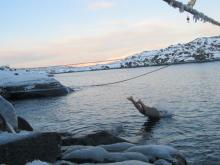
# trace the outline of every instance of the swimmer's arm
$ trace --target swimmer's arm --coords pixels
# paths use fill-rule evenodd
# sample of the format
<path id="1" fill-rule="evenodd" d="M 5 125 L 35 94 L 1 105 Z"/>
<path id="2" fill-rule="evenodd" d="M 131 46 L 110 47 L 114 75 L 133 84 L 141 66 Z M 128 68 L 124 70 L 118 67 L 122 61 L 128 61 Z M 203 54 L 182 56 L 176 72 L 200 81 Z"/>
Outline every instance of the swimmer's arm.
<path id="1" fill-rule="evenodd" d="M 142 105 L 137 102 L 135 102 L 132 96 L 130 97 L 127 98 L 127 99 L 132 102 L 134 106 L 138 109 L 140 113 L 145 114 L 143 113 L 143 109 Z"/>

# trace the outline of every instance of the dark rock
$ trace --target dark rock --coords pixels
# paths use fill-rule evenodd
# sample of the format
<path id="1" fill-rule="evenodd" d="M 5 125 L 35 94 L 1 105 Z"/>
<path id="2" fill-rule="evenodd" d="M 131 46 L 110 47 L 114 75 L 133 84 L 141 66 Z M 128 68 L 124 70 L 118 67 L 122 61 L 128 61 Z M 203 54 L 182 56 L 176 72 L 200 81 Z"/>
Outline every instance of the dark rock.
<path id="1" fill-rule="evenodd" d="M 106 131 L 102 131 L 98 132 L 84 136 L 78 137 L 74 136 L 70 137 L 71 136 L 63 137 L 62 140 L 62 146 L 79 145 L 95 146 L 100 145 L 115 144 L 113 143 L 127 142 L 127 141 L 121 138 L 115 136 Z"/>
<path id="2" fill-rule="evenodd" d="M 49 162 L 55 162 L 61 151 L 60 146 L 60 136 L 56 133 L 32 133 L 8 134 L 2 133 L 4 134 L 0 134 L 0 162 L 9 165 L 23 165 L 34 160 L 39 160 Z"/>
<path id="3" fill-rule="evenodd" d="M 28 89 L 28 87 L 27 85 L 23 86 L 14 86 L 6 87 L 5 89 L 7 92 L 9 96 L 9 99 L 14 100 L 31 98 L 44 97 L 45 97 L 64 96 L 73 91 L 74 90 L 64 86 L 58 82 L 52 82 L 54 83 L 40 84 L 36 84 L 32 89 Z"/>
<path id="4" fill-rule="evenodd" d="M 0 131 L 7 131 L 7 127 L 6 122 L 3 116 L 0 114 Z"/>
<path id="5" fill-rule="evenodd" d="M 4 88 L 0 87 L 0 96 L 1 96 L 6 99 L 7 99 L 11 96 L 9 94 Z"/>
<path id="6" fill-rule="evenodd" d="M 33 131 L 33 129 L 31 125 L 23 118 L 19 116 L 17 116 L 18 122 L 18 129 L 20 130 Z"/>

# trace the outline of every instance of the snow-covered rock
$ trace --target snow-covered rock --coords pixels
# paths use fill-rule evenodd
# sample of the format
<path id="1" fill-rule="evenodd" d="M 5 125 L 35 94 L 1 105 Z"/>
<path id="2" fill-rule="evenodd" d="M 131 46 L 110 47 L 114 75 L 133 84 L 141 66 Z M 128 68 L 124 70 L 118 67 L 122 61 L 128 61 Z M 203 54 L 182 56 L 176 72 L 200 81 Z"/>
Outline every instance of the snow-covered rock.
<path id="1" fill-rule="evenodd" d="M 134 145 L 130 145 L 129 143 L 120 143 L 116 144 L 109 145 L 91 146 L 72 146 L 68 149 L 62 154 L 61 159 L 77 163 L 102 163 L 121 162 L 125 161 L 134 160 L 149 163 L 155 163 L 159 165 L 179 164 L 180 165 L 187 165 L 187 163 L 181 154 L 175 149 L 169 146 L 161 145 L 142 145 L 138 146 Z M 109 149 L 109 151 L 105 149 L 105 148 Z M 116 151 L 121 151 L 119 152 L 114 152 Z M 127 148 L 129 149 L 124 149 Z"/>
<path id="2" fill-rule="evenodd" d="M 129 148 L 133 146 L 135 146 L 135 145 L 130 143 L 124 142 L 122 143 L 118 143 L 107 145 L 99 145 L 108 151 L 111 152 L 120 152 L 124 151 Z"/>
<path id="3" fill-rule="evenodd" d="M 34 161 L 26 163 L 26 165 L 51 165 L 49 163 L 40 161 L 41 160 L 34 160 Z"/>
<path id="4" fill-rule="evenodd" d="M 0 67 L 0 85 L 1 93 L 8 93 L 5 95 L 9 98 L 15 99 L 36 97 L 47 96 L 51 96 L 64 95 L 70 92 L 70 89 L 67 88 L 60 83 L 55 79 L 54 78 L 49 76 L 45 71 L 33 71 L 21 69 L 22 70 L 12 69 L 8 67 Z"/>
<path id="5" fill-rule="evenodd" d="M 1 76 L 0 82 L 0 86 L 2 87 L 19 86 L 27 86 L 28 89 L 34 88 L 34 85 L 39 84 L 50 83 L 55 82 L 57 81 L 53 78 L 48 76 L 49 75 L 45 72 L 43 72 L 24 70 L 19 70 L 6 68 L 3 70 L 0 69 L 0 78 Z"/>
<path id="6" fill-rule="evenodd" d="M 0 97 L 0 113 L 4 119 L 6 123 L 10 124 L 13 128 L 15 131 L 18 127 L 18 122 L 17 115 L 16 115 L 14 106 L 9 102 L 6 100 L 1 96 Z"/>

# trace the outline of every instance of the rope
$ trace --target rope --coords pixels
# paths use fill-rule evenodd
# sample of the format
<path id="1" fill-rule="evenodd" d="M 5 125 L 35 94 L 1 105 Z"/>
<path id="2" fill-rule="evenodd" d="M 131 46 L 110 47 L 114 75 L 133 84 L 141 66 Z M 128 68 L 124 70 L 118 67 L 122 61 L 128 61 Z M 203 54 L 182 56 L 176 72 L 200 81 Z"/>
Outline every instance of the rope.
<path id="1" fill-rule="evenodd" d="M 98 87 L 112 85 L 121 83 L 136 79 L 144 76 L 149 75 L 153 73 L 157 72 L 166 68 L 170 66 L 171 65 L 168 65 L 161 67 L 157 69 L 144 73 L 137 76 L 133 77 L 118 81 L 106 83 L 100 84 L 91 85 L 87 86 L 75 87 L 73 87 L 73 89 L 74 91 L 74 88 L 91 87 Z M 64 87 L 60 87 L 58 88 L 41 89 L 31 89 L 27 90 L 15 91 L 8 91 L 9 94 L 22 93 L 36 92 L 51 91 L 55 90 L 59 90 L 63 88 L 66 88 Z M 68 88 L 71 90 L 72 88 Z"/>
<path id="2" fill-rule="evenodd" d="M 137 76 L 133 77 L 118 81 L 106 83 L 93 85 L 87 86 L 82 86 L 85 87 L 98 87 L 112 85 L 126 82 L 132 80 L 145 76 L 156 72 L 164 69 L 170 66 L 171 65 L 167 65 L 162 67 L 161 67 L 157 69 L 153 70 L 149 72 L 144 73 Z"/>

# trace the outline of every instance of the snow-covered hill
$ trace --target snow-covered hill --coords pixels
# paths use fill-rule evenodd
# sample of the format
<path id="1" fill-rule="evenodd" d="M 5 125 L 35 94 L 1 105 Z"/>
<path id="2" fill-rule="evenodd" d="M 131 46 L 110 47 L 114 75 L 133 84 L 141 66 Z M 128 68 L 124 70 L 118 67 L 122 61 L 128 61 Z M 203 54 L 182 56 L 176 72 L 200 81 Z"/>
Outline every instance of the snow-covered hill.
<path id="1" fill-rule="evenodd" d="M 87 67 L 69 67 L 65 66 L 53 67 L 46 68 L 46 70 L 50 73 L 58 73 L 73 72 L 86 71 L 99 70 L 110 69 L 125 68 L 138 67 L 158 65 L 173 64 L 187 63 L 196 62 L 200 62 L 215 61 L 220 60 L 220 36 L 215 36 L 217 37 L 206 37 L 195 39 L 194 41 L 184 44 L 182 44 L 172 45 L 166 48 L 158 50 L 149 51 L 145 51 L 134 55 L 116 62 L 111 63 L 107 64 L 101 64 L 93 66 Z"/>

